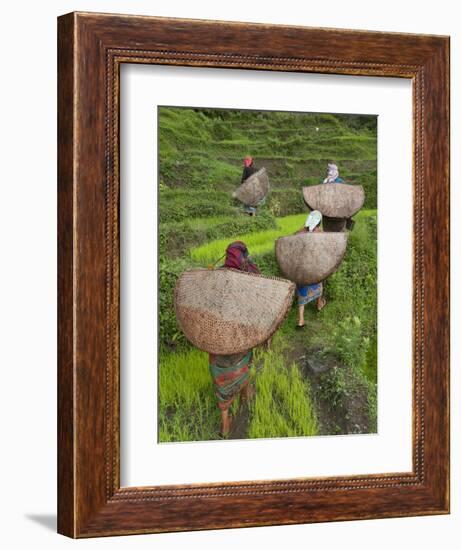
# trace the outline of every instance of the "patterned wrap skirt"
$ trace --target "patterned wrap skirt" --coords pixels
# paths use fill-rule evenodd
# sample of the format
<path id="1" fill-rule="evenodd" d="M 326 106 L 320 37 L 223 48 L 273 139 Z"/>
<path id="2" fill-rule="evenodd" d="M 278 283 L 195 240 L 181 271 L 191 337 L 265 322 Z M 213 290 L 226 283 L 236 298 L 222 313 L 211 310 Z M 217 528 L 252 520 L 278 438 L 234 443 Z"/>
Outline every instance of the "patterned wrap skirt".
<path id="1" fill-rule="evenodd" d="M 229 408 L 232 402 L 242 388 L 248 383 L 250 366 L 252 361 L 252 350 L 243 354 L 229 355 L 209 355 L 209 368 L 213 383 L 215 395 L 217 399 L 217 405 L 221 410 L 225 410 Z"/>
<path id="2" fill-rule="evenodd" d="M 300 306 L 308 304 L 308 303 L 317 299 L 321 297 L 323 292 L 323 283 L 318 283 L 312 285 L 298 286 L 297 289 L 298 305 Z"/>

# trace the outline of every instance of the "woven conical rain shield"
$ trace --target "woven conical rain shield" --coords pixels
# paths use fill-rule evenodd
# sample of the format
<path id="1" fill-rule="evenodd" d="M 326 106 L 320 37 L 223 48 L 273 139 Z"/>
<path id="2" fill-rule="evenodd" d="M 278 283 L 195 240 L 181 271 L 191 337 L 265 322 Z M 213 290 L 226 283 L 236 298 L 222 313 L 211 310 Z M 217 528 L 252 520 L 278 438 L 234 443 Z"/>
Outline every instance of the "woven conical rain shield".
<path id="1" fill-rule="evenodd" d="M 244 181 L 236 190 L 233 194 L 233 197 L 237 199 L 247 206 L 255 207 L 265 198 L 269 191 L 269 180 L 265 168 L 262 168 Z"/>
<path id="2" fill-rule="evenodd" d="M 314 232 L 310 233 L 302 233 L 277 239 L 275 246 L 276 259 L 283 275 L 298 285 L 316 284 L 324 280 L 338 269 L 346 251 L 348 238 L 348 233 L 335 233 Z"/>
<path id="3" fill-rule="evenodd" d="M 364 203 L 365 196 L 363 187 L 360 185 L 350 185 L 342 183 L 326 183 L 307 187 L 303 187 L 303 199 L 310 210 L 319 210 L 323 216 L 334 218 L 350 218 L 360 210 Z"/>
<path id="4" fill-rule="evenodd" d="M 175 289 L 175 310 L 178 323 L 189 341 L 198 348 L 212 354 L 229 355 L 246 351 L 266 341 L 277 329 L 285 317 L 291 305 L 295 286 L 291 282 L 283 279 L 266 277 L 231 269 L 220 269 L 212 270 L 196 269 L 182 273 L 177 282 Z"/>

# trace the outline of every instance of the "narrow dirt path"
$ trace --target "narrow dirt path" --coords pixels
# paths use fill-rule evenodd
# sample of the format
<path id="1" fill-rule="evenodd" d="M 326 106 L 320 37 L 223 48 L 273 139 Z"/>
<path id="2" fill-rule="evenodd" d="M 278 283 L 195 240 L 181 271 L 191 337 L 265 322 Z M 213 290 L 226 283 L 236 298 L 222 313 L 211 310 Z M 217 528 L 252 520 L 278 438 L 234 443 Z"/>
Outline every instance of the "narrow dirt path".
<path id="1" fill-rule="evenodd" d="M 372 423 L 369 416 L 368 396 L 366 387 L 358 383 L 351 370 L 341 364 L 337 357 L 332 354 L 325 354 L 323 350 L 311 347 L 311 336 L 317 334 L 322 328 L 321 320 L 317 318 L 315 312 L 310 312 L 306 317 L 306 328 L 296 332 L 290 340 L 291 348 L 287 356 L 287 369 L 295 363 L 302 375 L 309 383 L 311 390 L 311 397 L 315 406 L 319 423 L 319 434 L 324 435 L 373 433 Z M 339 374 L 339 369 L 344 370 Z"/>
<path id="2" fill-rule="evenodd" d="M 249 408 L 247 404 L 244 404 L 239 407 L 238 413 L 234 416 L 230 432 L 228 438 L 233 440 L 242 439 L 247 439 L 248 435 L 249 420 L 250 420 Z"/>

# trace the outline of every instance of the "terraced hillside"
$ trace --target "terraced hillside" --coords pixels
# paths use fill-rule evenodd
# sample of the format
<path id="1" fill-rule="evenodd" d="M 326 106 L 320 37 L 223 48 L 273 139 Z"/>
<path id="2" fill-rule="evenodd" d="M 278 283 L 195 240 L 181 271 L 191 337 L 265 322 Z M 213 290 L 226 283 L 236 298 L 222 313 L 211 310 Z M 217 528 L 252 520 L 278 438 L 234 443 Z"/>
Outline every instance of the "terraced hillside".
<path id="1" fill-rule="evenodd" d="M 322 182 L 328 160 L 338 163 L 342 177 L 348 182 L 363 184 L 367 198 L 364 208 L 356 217 L 356 225 L 350 236 L 347 254 L 340 268 L 326 283 L 327 306 L 319 313 L 310 305 L 307 310 L 305 331 L 296 331 L 296 304 L 274 338 L 269 349 L 256 349 L 253 377 L 257 390 L 256 398 L 249 408 L 233 404 L 234 422 L 231 438 L 297 436 L 375 432 L 376 428 L 377 339 L 376 332 L 376 118 L 358 116 L 161 108 L 159 114 L 159 198 L 160 216 L 159 239 L 159 440 L 163 442 L 219 439 L 219 412 L 214 401 L 206 354 L 192 348 L 176 324 L 173 308 L 173 290 L 178 275 L 189 267 L 210 265 L 219 260 L 229 242 L 237 239 L 246 241 L 253 258 L 264 274 L 279 275 L 273 248 L 275 238 L 295 232 L 303 223 L 307 212 L 302 199 L 301 186 Z M 259 167 L 266 166 L 271 184 L 271 194 L 255 218 L 247 217 L 231 194 L 240 181 L 242 157 L 250 153 Z"/>
<path id="2" fill-rule="evenodd" d="M 272 189 L 272 203 L 281 202 L 301 211 L 303 206 L 299 199 L 299 190 L 301 186 L 319 183 L 323 179 L 327 162 L 334 161 L 339 165 L 341 176 L 351 183 L 357 182 L 364 185 L 366 194 L 365 208 L 376 208 L 376 196 L 377 118 L 368 116 L 220 110 L 199 110 L 179 108 L 161 108 L 159 116 L 160 156 L 160 184 L 174 190 L 180 188 L 231 192 L 241 176 L 241 159 L 247 154 L 253 156 L 258 167 L 265 166 L 269 173 Z M 286 205 L 281 203 L 281 214 L 287 214 Z"/>

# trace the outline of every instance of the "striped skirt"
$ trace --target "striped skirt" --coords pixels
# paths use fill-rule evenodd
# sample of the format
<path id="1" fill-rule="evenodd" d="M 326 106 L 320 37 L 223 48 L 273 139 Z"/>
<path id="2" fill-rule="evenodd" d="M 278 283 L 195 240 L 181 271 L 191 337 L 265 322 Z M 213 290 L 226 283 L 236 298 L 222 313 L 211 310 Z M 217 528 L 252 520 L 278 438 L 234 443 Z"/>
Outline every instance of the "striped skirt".
<path id="1" fill-rule="evenodd" d="M 209 368 L 212 379 L 218 407 L 222 410 L 226 410 L 230 405 L 242 388 L 248 383 L 250 366 L 252 361 L 252 349 L 244 354 L 228 355 L 209 355 Z"/>

